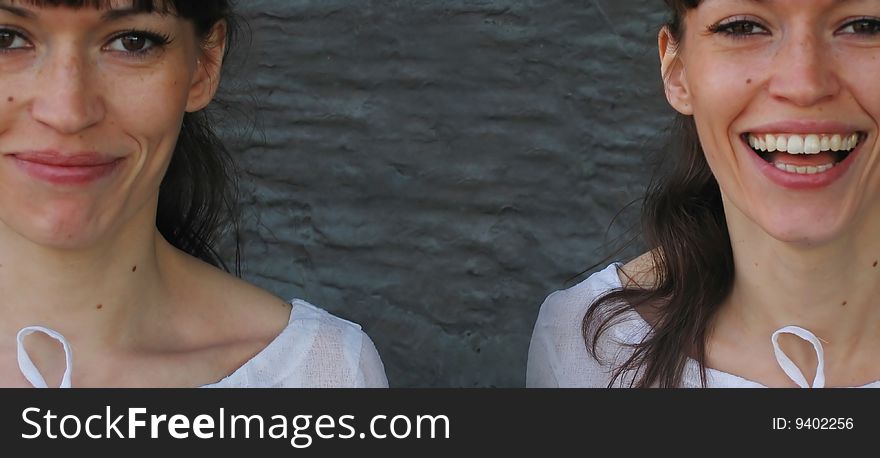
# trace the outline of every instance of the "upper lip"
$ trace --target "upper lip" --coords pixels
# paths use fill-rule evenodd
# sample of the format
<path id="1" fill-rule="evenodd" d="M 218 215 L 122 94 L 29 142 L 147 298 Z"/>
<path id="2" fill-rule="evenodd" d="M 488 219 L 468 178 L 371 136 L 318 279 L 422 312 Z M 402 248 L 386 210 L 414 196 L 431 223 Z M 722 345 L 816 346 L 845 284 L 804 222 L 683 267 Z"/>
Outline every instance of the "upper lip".
<path id="1" fill-rule="evenodd" d="M 774 134 L 778 133 L 799 134 L 850 134 L 858 132 L 864 132 L 864 130 L 855 125 L 833 121 L 811 120 L 787 120 L 769 123 L 754 127 L 745 131 L 745 133 L 758 134 Z"/>
<path id="2" fill-rule="evenodd" d="M 110 164 L 116 161 L 120 158 L 110 156 L 94 152 L 60 153 L 62 152 L 46 150 L 47 151 L 36 151 L 20 152 L 12 154 L 16 159 L 29 162 L 46 165 L 62 167 L 78 167 L 98 166 Z"/>

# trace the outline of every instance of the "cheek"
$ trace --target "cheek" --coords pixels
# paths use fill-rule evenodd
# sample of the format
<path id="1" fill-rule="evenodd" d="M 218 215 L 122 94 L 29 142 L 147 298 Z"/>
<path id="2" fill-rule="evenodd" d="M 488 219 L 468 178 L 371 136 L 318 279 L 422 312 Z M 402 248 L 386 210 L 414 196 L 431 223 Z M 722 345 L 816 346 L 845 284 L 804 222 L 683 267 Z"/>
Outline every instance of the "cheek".
<path id="1" fill-rule="evenodd" d="M 104 131 L 107 136 L 116 138 L 115 145 L 128 145 L 131 152 L 130 160 L 117 185 L 118 194 L 128 196 L 126 205 L 137 208 L 147 199 L 151 199 L 159 187 L 172 156 L 181 127 L 186 101 L 186 91 L 178 72 L 155 72 L 138 78 L 122 79 L 115 84 L 112 93 L 112 109 L 109 109 Z"/>
<path id="2" fill-rule="evenodd" d="M 868 184 L 867 198 L 865 200 L 873 205 L 877 204 L 880 187 L 880 86 L 877 75 L 880 75 L 880 52 L 876 48 L 868 49 L 849 48 L 838 51 L 837 60 L 841 62 L 847 62 L 851 64 L 838 66 L 837 74 L 842 83 L 844 101 L 850 112 L 859 119 L 864 119 L 872 124 L 873 143 L 869 140 L 866 146 L 872 149 L 862 158 L 862 168 L 861 172 Z"/>
<path id="3" fill-rule="evenodd" d="M 687 76 L 693 105 L 695 118 L 702 118 L 706 120 L 705 124 L 713 125 L 717 128 L 726 125 L 731 125 L 736 119 L 754 100 L 759 93 L 762 77 L 760 64 L 742 59 L 720 59 L 715 61 L 704 62 L 690 69 Z"/>
<path id="4" fill-rule="evenodd" d="M 855 100 L 854 103 L 858 105 L 872 118 L 876 125 L 880 119 L 880 84 L 878 84 L 878 75 L 880 75 L 880 60 L 876 56 L 872 56 L 868 59 L 861 59 L 867 65 L 852 66 L 842 69 L 840 76 L 847 90 Z"/>
<path id="5" fill-rule="evenodd" d="M 152 155 L 158 147 L 168 142 L 170 137 L 176 138 L 182 120 L 187 98 L 183 77 L 179 71 L 157 72 L 134 79 L 122 79 L 113 84 L 112 92 L 112 100 L 108 100 L 108 109 L 107 123 L 113 125 L 110 130 L 120 130 L 127 136 L 136 140 L 143 152 Z"/>
<path id="6" fill-rule="evenodd" d="M 760 63 L 750 59 L 738 59 L 727 56 L 713 60 L 706 59 L 694 63 L 688 70 L 688 82 L 694 111 L 693 115 L 703 150 L 714 174 L 722 182 L 727 181 L 729 175 L 738 175 L 737 163 L 740 159 L 736 156 L 734 148 L 739 139 L 735 137 L 740 129 L 737 122 L 753 103 L 759 103 L 763 73 L 757 69 L 762 67 Z"/>
<path id="7" fill-rule="evenodd" d="M 176 72 L 172 74 L 164 74 L 158 73 L 145 76 L 134 81 L 115 83 L 113 89 L 114 105 L 122 109 L 121 113 L 117 111 L 116 115 L 127 118 L 138 118 L 145 126 L 154 121 L 171 117 L 184 110 L 186 103 L 186 95 L 185 86 Z"/>

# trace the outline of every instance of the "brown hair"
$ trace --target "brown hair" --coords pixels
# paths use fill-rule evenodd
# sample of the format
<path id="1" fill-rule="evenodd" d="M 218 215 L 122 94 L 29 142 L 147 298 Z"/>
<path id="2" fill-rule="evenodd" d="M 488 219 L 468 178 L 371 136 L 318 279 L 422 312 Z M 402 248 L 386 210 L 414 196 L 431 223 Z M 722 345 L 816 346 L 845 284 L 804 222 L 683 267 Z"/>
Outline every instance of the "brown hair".
<path id="1" fill-rule="evenodd" d="M 643 240 L 651 249 L 654 279 L 652 285 L 628 285 L 603 295 L 594 302 L 583 319 L 582 328 L 584 339 L 591 354 L 598 359 L 597 346 L 600 336 L 627 314 L 639 309 L 650 308 L 652 317 L 652 331 L 641 342 L 631 345 L 633 354 L 613 367 L 610 386 L 627 383 L 634 387 L 679 387 L 689 356 L 699 363 L 702 386 L 706 385 L 706 344 L 717 308 L 730 293 L 734 277 L 733 256 L 719 187 L 705 159 L 692 116 L 679 115 L 674 122 L 664 162 L 647 188 L 641 215 Z M 665 25 L 676 44 L 681 44 L 684 30 L 684 17 L 687 11 L 698 6 L 700 0 L 665 0 L 672 17 Z"/>

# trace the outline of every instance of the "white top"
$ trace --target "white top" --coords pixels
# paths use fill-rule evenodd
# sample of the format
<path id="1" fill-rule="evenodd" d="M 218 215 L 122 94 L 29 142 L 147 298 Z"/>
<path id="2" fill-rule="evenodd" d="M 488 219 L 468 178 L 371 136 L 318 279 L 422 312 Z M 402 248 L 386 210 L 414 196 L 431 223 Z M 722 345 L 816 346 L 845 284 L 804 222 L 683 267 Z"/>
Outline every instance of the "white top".
<path id="1" fill-rule="evenodd" d="M 357 324 L 337 317 L 304 301 L 296 299 L 291 301 L 292 309 L 288 325 L 270 344 L 231 374 L 216 383 L 201 386 L 205 388 L 387 388 L 388 384 L 382 362 L 371 340 Z M 60 341 L 64 348 L 67 365 L 61 388 L 70 388 L 70 375 L 74 361 L 73 350 L 61 334 L 40 326 L 23 328 L 18 334 L 18 360 L 21 371 L 34 387 L 46 387 L 46 382 L 31 361 L 22 343 L 25 336 L 34 332 L 42 332 Z"/>
<path id="2" fill-rule="evenodd" d="M 533 333 L 529 350 L 526 387 L 607 387 L 611 380 L 613 367 L 632 355 L 632 349 L 625 345 L 640 343 L 651 331 L 651 326 L 634 310 L 628 311 L 600 337 L 597 347 L 599 361 L 588 352 L 582 330 L 582 322 L 586 312 L 596 299 L 610 291 L 622 287 L 618 273 L 621 263 L 614 263 L 571 288 L 555 292 L 548 296 L 541 307 Z M 824 387 L 824 356 L 821 341 L 809 331 L 796 326 L 787 326 L 776 331 L 768 340 L 768 345 L 773 345 L 777 361 L 788 376 L 800 387 Z M 816 351 L 818 363 L 815 380 L 809 385 L 801 372 L 778 346 L 778 336 L 784 333 L 795 335 L 811 343 Z M 706 368 L 707 386 L 721 388 L 757 388 L 765 385 L 722 371 Z M 699 363 L 688 358 L 682 378 L 682 387 L 689 388 L 701 387 Z M 628 386 L 637 374 L 629 372 L 615 382 L 614 387 Z M 861 387 L 880 388 L 880 380 Z"/>

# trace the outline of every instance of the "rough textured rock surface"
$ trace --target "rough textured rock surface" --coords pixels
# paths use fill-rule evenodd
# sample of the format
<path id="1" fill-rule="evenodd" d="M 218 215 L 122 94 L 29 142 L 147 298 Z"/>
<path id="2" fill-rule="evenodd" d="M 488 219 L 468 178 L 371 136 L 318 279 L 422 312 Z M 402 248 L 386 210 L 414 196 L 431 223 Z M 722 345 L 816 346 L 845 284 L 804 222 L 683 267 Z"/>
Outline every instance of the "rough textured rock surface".
<path id="1" fill-rule="evenodd" d="M 244 277 L 284 297 L 301 297 L 362 325 L 376 343 L 392 386 L 511 387 L 523 386 L 530 333 L 541 302 L 551 291 L 568 286 L 567 279 L 609 255 L 615 239 L 637 219 L 637 203 L 612 225 L 612 218 L 629 202 L 640 197 L 650 173 L 649 158 L 659 147 L 672 114 L 662 97 L 655 36 L 665 16 L 661 1 L 455 0 L 256 0 L 238 3 L 250 29 L 224 83 L 226 98 L 244 114 L 226 114 L 225 133 L 242 168 Z M 621 259 L 640 251 L 637 245 L 617 257 Z"/>

